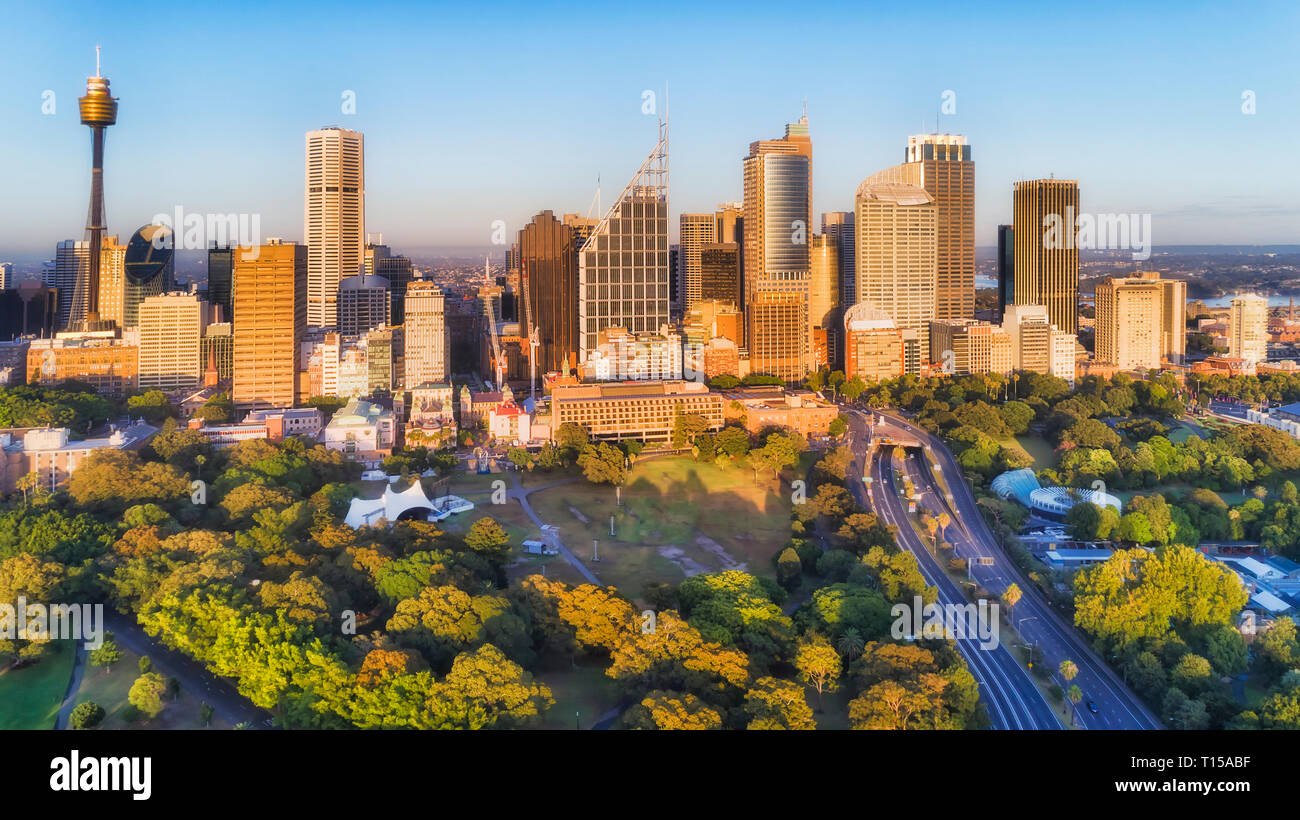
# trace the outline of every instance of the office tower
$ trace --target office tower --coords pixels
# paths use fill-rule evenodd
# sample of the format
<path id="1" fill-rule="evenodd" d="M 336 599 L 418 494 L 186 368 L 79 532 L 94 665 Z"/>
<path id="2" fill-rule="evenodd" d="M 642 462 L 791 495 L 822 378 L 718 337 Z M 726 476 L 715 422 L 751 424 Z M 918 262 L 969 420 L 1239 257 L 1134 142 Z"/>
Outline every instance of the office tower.
<path id="1" fill-rule="evenodd" d="M 1010 304 L 1004 310 L 1002 327 L 1010 339 L 1013 370 L 1043 373 L 1059 377 L 1073 385 L 1075 378 L 1075 355 L 1077 340 L 1075 334 L 1062 331 L 1050 323 L 1047 306 L 1038 305 L 1018 305 Z"/>
<path id="2" fill-rule="evenodd" d="M 305 196 L 304 236 L 308 251 L 308 325 L 315 327 L 337 327 L 337 299 L 341 280 L 360 271 L 364 260 L 365 210 L 364 139 L 361 133 L 336 127 L 330 127 L 306 133 Z"/>
<path id="3" fill-rule="evenodd" d="M 207 262 L 208 302 L 219 309 L 219 319 L 223 322 L 229 322 L 232 317 L 232 275 L 234 251 L 232 247 L 218 247 L 214 245 L 208 251 Z"/>
<path id="4" fill-rule="evenodd" d="M 219 381 L 226 382 L 232 378 L 234 341 L 233 336 L 233 326 L 230 321 L 207 323 L 200 344 L 200 360 L 205 371 L 210 365 L 215 367 Z"/>
<path id="5" fill-rule="evenodd" d="M 904 374 L 903 338 L 893 319 L 885 312 L 863 302 L 851 306 L 844 315 L 845 378 L 859 377 L 866 381 L 889 380 Z"/>
<path id="6" fill-rule="evenodd" d="M 142 227 L 133 234 L 126 247 L 123 262 L 121 327 L 125 328 L 138 326 L 139 305 L 148 297 L 166 292 L 173 288 L 175 258 L 170 228 L 160 225 L 151 224 Z"/>
<path id="7" fill-rule="evenodd" d="M 668 134 L 665 126 L 661 125 L 657 144 L 581 248 L 579 256 L 579 352 L 582 359 L 599 345 L 599 332 L 616 324 L 634 333 L 656 331 L 669 321 L 668 198 Z"/>
<path id="8" fill-rule="evenodd" d="M 855 243 L 854 214 L 850 211 L 823 212 L 821 219 L 821 232 L 830 237 L 836 244 L 838 251 L 838 260 L 841 283 L 840 304 L 842 308 L 846 309 L 854 304 L 856 291 L 854 282 L 856 269 L 855 260 Z"/>
<path id="9" fill-rule="evenodd" d="M 1078 251 L 1075 239 L 1075 227 L 1079 204 L 1078 182 L 1071 180 L 1041 179 L 1015 182 L 1013 227 L 1014 250 L 1014 304 L 1023 305 L 1039 304 L 1047 306 L 1051 323 L 1067 333 L 1078 333 Z"/>
<path id="10" fill-rule="evenodd" d="M 386 278 L 376 275 L 359 274 L 345 279 L 341 282 L 338 305 L 339 329 L 342 334 L 351 336 L 364 333 L 372 329 L 389 325 L 391 307 L 389 282 Z"/>
<path id="11" fill-rule="evenodd" d="M 741 288 L 740 265 L 741 252 L 739 244 L 734 242 L 705 244 L 701 248 L 701 299 L 727 302 L 739 308 L 743 304 Z"/>
<path id="12" fill-rule="evenodd" d="M 670 311 L 677 312 L 682 298 L 682 286 L 680 280 L 680 246 L 672 243 L 669 247 L 669 289 Z"/>
<path id="13" fill-rule="evenodd" d="M 0 291 L 10 290 L 16 287 L 16 282 L 14 279 L 14 264 L 5 262 L 0 264 Z"/>
<path id="14" fill-rule="evenodd" d="M 404 334 L 405 348 L 405 388 L 409 390 L 425 382 L 442 383 L 448 379 L 448 357 L 450 345 L 444 292 L 430 281 L 416 280 L 409 284 L 406 295 Z"/>
<path id="15" fill-rule="evenodd" d="M 746 334 L 752 372 L 774 375 L 788 382 L 799 381 L 807 370 L 808 318 L 807 302 L 810 267 L 809 243 L 811 238 L 812 152 L 806 115 L 797 123 L 788 124 L 783 139 L 752 142 L 743 164 L 744 192 L 744 299 Z M 773 321 L 764 321 L 761 314 Z"/>
<path id="16" fill-rule="evenodd" d="M 119 243 L 117 235 L 102 237 L 99 277 L 99 318 L 101 323 L 110 323 L 120 328 L 125 328 L 124 317 L 126 286 L 125 277 L 125 258 L 128 245 Z"/>
<path id="17" fill-rule="evenodd" d="M 987 373 L 1008 374 L 1012 369 L 1011 339 L 1004 329 L 984 321 L 969 319 L 936 319 L 930 323 L 930 358 L 946 375 L 959 375 Z"/>
<path id="18" fill-rule="evenodd" d="M 909 136 L 903 164 L 886 169 L 867 179 L 868 184 L 908 184 L 922 187 L 934 198 L 936 215 L 936 257 L 935 316 L 939 318 L 971 318 L 974 314 L 974 164 L 971 158 L 971 147 L 962 135 L 939 134 Z"/>
<path id="19" fill-rule="evenodd" d="M 117 113 L 117 99 L 111 96 L 109 79 L 101 76 L 99 61 L 99 48 L 96 46 L 96 75 L 87 79 L 86 94 L 79 99 L 80 121 L 92 130 L 92 168 L 91 191 L 86 230 L 88 239 L 86 289 L 84 305 L 84 314 L 87 329 L 94 329 L 99 319 L 98 289 L 102 238 L 105 228 L 103 177 L 103 163 L 106 128 L 115 124 Z"/>
<path id="20" fill-rule="evenodd" d="M 302 245 L 287 243 L 273 243 L 255 247 L 239 247 L 235 251 L 232 279 L 233 320 L 232 399 L 236 407 L 243 410 L 293 406 L 302 395 L 299 386 L 298 354 L 301 341 L 307 329 L 308 248 Z"/>
<path id="21" fill-rule="evenodd" d="M 1012 225 L 998 225 L 997 230 L 997 270 L 998 298 L 997 303 L 999 314 L 1004 314 L 1008 305 L 1014 304 L 1014 231 Z"/>
<path id="22" fill-rule="evenodd" d="M 370 391 L 381 390 L 390 392 L 402 384 L 395 378 L 394 347 L 394 336 L 400 336 L 400 329 L 390 327 L 373 330 L 365 335 L 368 364 L 368 387 Z"/>
<path id="23" fill-rule="evenodd" d="M 916 356 L 923 357 L 929 353 L 929 322 L 935 318 L 936 257 L 936 205 L 933 197 L 921 186 L 905 184 L 873 184 L 865 180 L 858 188 L 855 198 L 856 266 L 856 303 L 866 302 L 892 318 L 907 340 L 914 342 Z"/>
<path id="24" fill-rule="evenodd" d="M 835 237 L 828 234 L 821 234 L 813 237 L 810 249 L 811 268 L 808 297 L 809 311 L 809 369 L 816 370 L 826 365 L 838 370 L 840 366 L 840 341 L 842 325 L 840 317 L 841 278 L 839 264 L 839 247 Z"/>
<path id="25" fill-rule="evenodd" d="M 365 273 L 382 277 L 388 281 L 390 298 L 390 322 L 394 325 L 400 325 L 403 321 L 404 300 L 406 288 L 413 278 L 413 270 L 411 260 L 405 256 L 393 255 L 389 246 L 382 244 L 382 233 L 379 243 L 367 243 L 365 251 Z"/>
<path id="26" fill-rule="evenodd" d="M 1187 283 L 1181 280 L 1169 279 L 1160 279 L 1163 290 L 1162 319 L 1162 355 L 1168 362 L 1181 365 L 1185 362 L 1186 340 L 1186 297 Z"/>
<path id="27" fill-rule="evenodd" d="M 715 243 L 735 243 L 743 246 L 744 216 L 744 201 L 724 203 L 720 204 L 715 214 Z"/>
<path id="28" fill-rule="evenodd" d="M 519 261 L 522 287 L 528 299 L 524 307 L 525 337 L 535 333 L 537 341 L 535 369 L 538 374 L 559 371 L 567 355 L 569 362 L 576 363 L 578 347 L 578 250 L 581 245 L 573 227 L 556 218 L 551 210 L 544 210 L 535 216 L 518 234 Z"/>
<path id="29" fill-rule="evenodd" d="M 39 281 L 26 280 L 0 293 L 0 342 L 10 341 L 24 335 L 47 336 L 55 332 L 57 317 L 57 291 Z M 16 369 L 23 372 L 25 365 Z"/>
<path id="30" fill-rule="evenodd" d="M 138 305 L 139 327 L 139 353 L 137 383 L 141 390 L 155 389 L 167 391 L 195 388 L 207 364 L 202 357 L 201 341 L 209 311 L 207 303 L 192 293 L 171 292 L 147 297 Z"/>
<path id="31" fill-rule="evenodd" d="M 700 213 L 698 214 L 681 214 L 679 219 L 680 234 L 678 262 L 679 301 L 683 313 L 691 308 L 695 302 L 702 298 L 701 292 L 702 282 L 701 253 L 703 245 L 717 242 L 717 215 L 713 213 Z"/>
<path id="32" fill-rule="evenodd" d="M 46 284 L 56 290 L 58 311 L 57 328 L 61 330 L 82 323 L 86 319 L 90 264 L 90 242 L 83 240 L 65 240 L 57 244 L 54 266 L 45 270 Z"/>
<path id="33" fill-rule="evenodd" d="M 1229 331 L 1229 357 L 1244 359 L 1247 363 L 1256 364 L 1267 360 L 1267 300 L 1263 297 L 1255 295 L 1241 295 L 1233 298 L 1230 304 Z"/>

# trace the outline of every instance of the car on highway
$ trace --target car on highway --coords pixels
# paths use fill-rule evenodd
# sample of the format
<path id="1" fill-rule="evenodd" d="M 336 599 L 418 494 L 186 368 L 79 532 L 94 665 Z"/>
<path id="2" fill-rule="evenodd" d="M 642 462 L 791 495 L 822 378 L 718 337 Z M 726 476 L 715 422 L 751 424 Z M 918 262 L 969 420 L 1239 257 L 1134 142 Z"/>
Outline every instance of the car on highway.
<path id="1" fill-rule="evenodd" d="M 1093 714 L 1098 714 L 1098 708 L 1093 700 L 1088 700 L 1086 706 L 1089 712 Z"/>

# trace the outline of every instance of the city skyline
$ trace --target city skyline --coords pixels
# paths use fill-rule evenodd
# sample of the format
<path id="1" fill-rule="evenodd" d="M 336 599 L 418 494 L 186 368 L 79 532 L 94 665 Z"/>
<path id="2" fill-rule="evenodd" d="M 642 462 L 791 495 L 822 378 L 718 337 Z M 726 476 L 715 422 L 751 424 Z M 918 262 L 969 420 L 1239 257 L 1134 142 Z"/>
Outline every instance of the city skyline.
<path id="1" fill-rule="evenodd" d="M 953 14 L 966 36 L 921 72 L 903 70 L 906 44 L 885 42 L 864 58 L 852 23 L 805 59 L 810 72 L 765 83 L 730 36 L 717 41 L 706 66 L 691 46 L 703 37 L 755 26 L 712 10 L 654 60 L 604 73 L 598 68 L 625 11 L 561 31 L 515 6 L 499 32 L 454 10 L 437 11 L 440 31 L 465 23 L 464 36 L 436 51 L 398 49 L 380 68 L 336 48 L 332 63 L 319 64 L 300 33 L 273 58 L 248 49 L 174 44 L 195 22 L 180 19 L 158 49 L 136 48 L 164 23 L 145 15 L 130 36 L 113 36 L 108 14 L 90 7 L 55 43 L 19 43 L 0 57 L 0 91 L 12 125 L 0 138 L 0 164 L 19 189 L 43 191 L 37 202 L 4 205 L 0 257 L 46 256 L 57 241 L 80 236 L 88 165 L 74 99 L 93 69 L 94 45 L 104 46 L 103 72 L 124 101 L 105 168 L 108 232 L 122 234 L 179 205 L 191 212 L 260 213 L 263 236 L 301 237 L 302 134 L 331 124 L 364 133 L 369 143 L 366 222 L 394 247 L 412 250 L 491 245 L 493 221 L 504 220 L 509 236 L 541 209 L 587 214 L 601 179 L 603 209 L 653 138 L 656 121 L 669 112 L 673 127 L 670 232 L 676 241 L 677 214 L 709 211 L 741 196 L 741 163 L 748 143 L 795 119 L 806 99 L 817 156 L 812 214 L 851 209 L 853 190 L 871 173 L 898 163 L 907 136 L 929 132 L 963 134 L 977 149 L 975 245 L 994 245 L 996 224 L 1010 222 L 1012 182 L 1046 177 L 1080 179 L 1084 202 L 1098 212 L 1153 213 L 1156 244 L 1271 244 L 1295 241 L 1296 208 L 1269 158 L 1273 137 L 1297 125 L 1296 92 L 1277 80 L 1296 59 L 1271 32 L 1237 33 L 1218 12 L 1202 10 L 1165 30 L 1170 50 L 1210 29 L 1241 56 L 1228 72 L 1214 55 L 1184 56 L 1176 71 L 1134 41 L 1142 30 L 1160 29 L 1159 10 L 1056 16 L 1071 32 L 1072 47 L 1018 46 L 1016 56 L 993 53 L 1024 25 L 1013 12 Z M 536 26 L 551 39 L 516 56 L 495 47 L 502 31 Z M 411 105 L 409 78 L 431 72 L 429 109 Z M 562 45 L 595 33 L 585 68 Z M 406 44 L 426 13 L 404 11 L 397 44 Z M 871 24 L 888 27 L 911 19 L 905 11 L 878 10 Z M 801 23 L 781 34 L 815 39 L 827 24 Z M 537 77 L 518 69 L 544 49 L 549 70 Z M 266 26 L 289 26 L 291 11 L 271 10 Z M 59 10 L 18 12 L 30 27 Z M 576 70 L 590 82 L 555 84 L 554 79 Z M 1255 94 L 1256 114 L 1242 113 L 1245 91 Z M 54 114 L 42 114 L 46 90 L 53 92 Z M 1025 76 L 1037 59 L 1052 70 Z M 711 72 L 714 83 L 692 82 L 699 71 Z M 1296 13 L 1278 6 L 1279 24 Z M 356 114 L 343 113 L 350 91 Z"/>

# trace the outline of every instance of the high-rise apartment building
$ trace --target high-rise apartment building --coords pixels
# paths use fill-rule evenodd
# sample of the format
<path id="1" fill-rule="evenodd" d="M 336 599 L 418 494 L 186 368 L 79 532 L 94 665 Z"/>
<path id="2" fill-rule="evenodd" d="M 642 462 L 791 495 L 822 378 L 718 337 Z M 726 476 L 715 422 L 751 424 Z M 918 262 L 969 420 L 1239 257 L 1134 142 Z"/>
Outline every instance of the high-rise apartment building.
<path id="1" fill-rule="evenodd" d="M 913 332 L 920 357 L 929 353 L 929 323 L 935 318 L 936 256 L 936 208 L 934 198 L 920 185 L 864 182 L 858 188 L 855 199 L 856 261 L 856 303 L 866 302 L 891 317 L 899 330 Z"/>
<path id="2" fill-rule="evenodd" d="M 842 309 L 846 310 L 854 304 L 856 295 L 855 276 L 856 271 L 855 256 L 856 251 L 854 221 L 853 211 L 836 211 L 823 213 L 821 219 L 821 233 L 832 238 L 838 249 L 838 261 L 841 283 L 840 304 Z"/>
<path id="3" fill-rule="evenodd" d="M 309 327 L 337 327 L 337 295 L 342 279 L 361 272 L 364 264 L 365 210 L 364 138 L 361 133 L 336 127 L 331 127 L 306 133 L 304 236 L 308 252 L 308 290 L 307 313 Z"/>
<path id="4" fill-rule="evenodd" d="M 208 363 L 203 360 L 201 343 L 209 311 L 207 303 L 192 293 L 171 292 L 144 298 L 139 306 L 139 355 L 136 383 L 141 390 L 155 389 L 168 391 L 193 388 L 199 384 L 201 376 Z"/>
<path id="5" fill-rule="evenodd" d="M 1263 297 L 1251 294 L 1235 296 L 1230 302 L 1229 329 L 1229 356 L 1242 359 L 1251 364 L 1267 361 L 1267 300 Z"/>
<path id="6" fill-rule="evenodd" d="M 791 382 L 801 379 L 808 367 L 808 283 L 810 272 L 810 242 L 812 235 L 812 150 L 806 115 L 799 122 L 787 124 L 784 138 L 752 142 L 743 164 L 744 184 L 744 303 L 751 372 L 769 374 Z"/>
<path id="7" fill-rule="evenodd" d="M 817 370 L 824 366 L 839 370 L 840 364 L 842 322 L 840 318 L 841 276 L 839 265 L 840 254 L 838 243 L 833 235 L 821 234 L 813 237 L 810 249 L 810 274 L 808 294 L 809 316 L 809 370 Z"/>
<path id="8" fill-rule="evenodd" d="M 1123 369 L 1158 369 L 1163 361 L 1181 363 L 1185 349 L 1185 281 L 1160 279 L 1157 272 L 1141 272 L 1131 277 L 1111 277 L 1099 283 L 1096 290 L 1095 359 L 1099 362 L 1114 364 Z"/>
<path id="9" fill-rule="evenodd" d="M 291 243 L 274 243 L 235 249 L 232 274 L 233 330 L 232 373 L 232 400 L 239 410 L 290 407 L 305 397 L 299 383 L 298 354 L 301 340 L 307 329 L 308 247 Z"/>
<path id="10" fill-rule="evenodd" d="M 717 242 L 718 215 L 711 213 L 700 213 L 698 214 L 681 214 L 679 218 L 679 240 L 678 271 L 680 294 L 679 302 L 683 313 L 690 309 L 702 296 L 702 281 L 701 252 L 704 245 L 711 245 Z"/>
<path id="11" fill-rule="evenodd" d="M 0 291 L 10 290 L 16 288 L 16 281 L 14 278 L 14 267 L 13 263 L 3 262 L 0 265 Z"/>
<path id="12" fill-rule="evenodd" d="M 1078 182 L 1073 180 L 1040 179 L 1015 182 L 1013 207 L 1014 269 L 1014 303 L 1020 305 L 1045 305 L 1048 309 L 1050 322 L 1065 332 L 1078 333 L 1078 287 L 1079 265 L 1075 228 L 1079 205 Z"/>
<path id="13" fill-rule="evenodd" d="M 972 318 L 974 314 L 974 165 L 970 146 L 963 135 L 941 134 L 924 134 L 909 136 L 903 163 L 877 173 L 866 181 L 872 184 L 889 183 L 915 185 L 924 188 L 935 201 L 936 262 L 935 318 Z"/>
<path id="14" fill-rule="evenodd" d="M 578 327 L 580 360 L 599 346 L 599 335 L 602 330 L 618 325 L 633 333 L 653 332 L 670 321 L 668 214 L 668 134 L 665 126 L 661 125 L 658 142 L 582 246 L 579 253 Z"/>
<path id="15" fill-rule="evenodd" d="M 405 388 L 409 390 L 425 382 L 442 383 L 448 380 L 448 360 L 450 345 L 444 292 L 435 283 L 417 279 L 408 285 L 405 306 L 405 320 L 403 331 L 405 349 L 404 368 Z"/>

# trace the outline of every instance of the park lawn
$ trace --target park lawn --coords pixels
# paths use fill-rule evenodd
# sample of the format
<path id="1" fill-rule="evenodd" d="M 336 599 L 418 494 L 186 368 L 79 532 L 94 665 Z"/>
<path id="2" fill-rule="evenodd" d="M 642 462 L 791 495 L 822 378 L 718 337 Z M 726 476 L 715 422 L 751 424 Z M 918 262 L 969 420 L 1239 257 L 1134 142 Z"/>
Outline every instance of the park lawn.
<path id="1" fill-rule="evenodd" d="M 599 718 L 617 705 L 620 695 L 617 684 L 604 673 L 606 662 L 584 658 L 578 659 L 576 668 L 567 655 L 548 655 L 541 660 L 535 678 L 550 687 L 555 703 L 543 716 L 542 729 L 590 729 Z"/>
<path id="2" fill-rule="evenodd" d="M 1054 447 L 1050 442 L 1040 436 L 1027 434 L 1015 437 L 1013 441 L 1034 460 L 1033 469 L 1038 470 L 1054 466 L 1057 460 Z M 1009 440 L 1003 442 L 1010 444 Z"/>
<path id="3" fill-rule="evenodd" d="M 71 677 L 76 653 L 73 641 L 56 641 L 52 650 L 37 663 L 0 674 L 0 730 L 29 730 L 52 729 Z"/>
<path id="4" fill-rule="evenodd" d="M 780 493 L 770 475 L 760 476 L 756 486 L 753 472 L 741 464 L 724 470 L 712 464 L 698 464 L 690 456 L 671 456 L 637 462 L 622 492 L 623 508 L 617 506 L 613 487 L 577 482 L 539 491 L 530 496 L 530 503 L 543 521 L 556 525 L 565 544 L 606 584 L 616 586 L 629 595 L 638 595 L 646 583 L 678 583 L 688 575 L 740 568 L 758 575 L 774 576 L 771 558 L 790 537 L 790 503 L 788 487 L 782 483 Z M 592 541 L 598 541 L 599 562 L 591 561 Z M 614 515 L 615 535 L 610 537 L 610 515 Z M 584 523 L 574 509 L 588 520 Z"/>
<path id="5" fill-rule="evenodd" d="M 230 729 L 232 725 L 215 715 L 207 728 L 201 724 L 200 715 L 201 697 L 196 697 L 183 689 L 175 700 L 167 700 L 163 713 L 151 720 L 128 721 L 123 713 L 129 711 L 128 691 L 139 675 L 139 656 L 121 647 L 122 659 L 108 670 L 88 664 L 75 699 L 76 704 L 92 700 L 105 710 L 105 718 L 98 728 L 109 730 L 138 729 Z"/>
<path id="6" fill-rule="evenodd" d="M 490 503 L 490 499 L 486 497 L 471 499 L 475 505 L 475 509 L 453 515 L 438 524 L 445 532 L 463 536 L 475 522 L 484 517 L 490 517 L 505 529 L 510 538 L 511 547 L 519 547 L 523 540 L 540 538 L 540 530 L 527 515 L 518 500 L 509 497 L 504 504 L 497 505 Z"/>
<path id="7" fill-rule="evenodd" d="M 562 556 L 521 555 L 516 562 L 505 567 L 508 584 L 513 586 L 523 579 L 533 575 L 543 575 L 550 580 L 576 586 L 588 583 L 586 578 Z"/>

